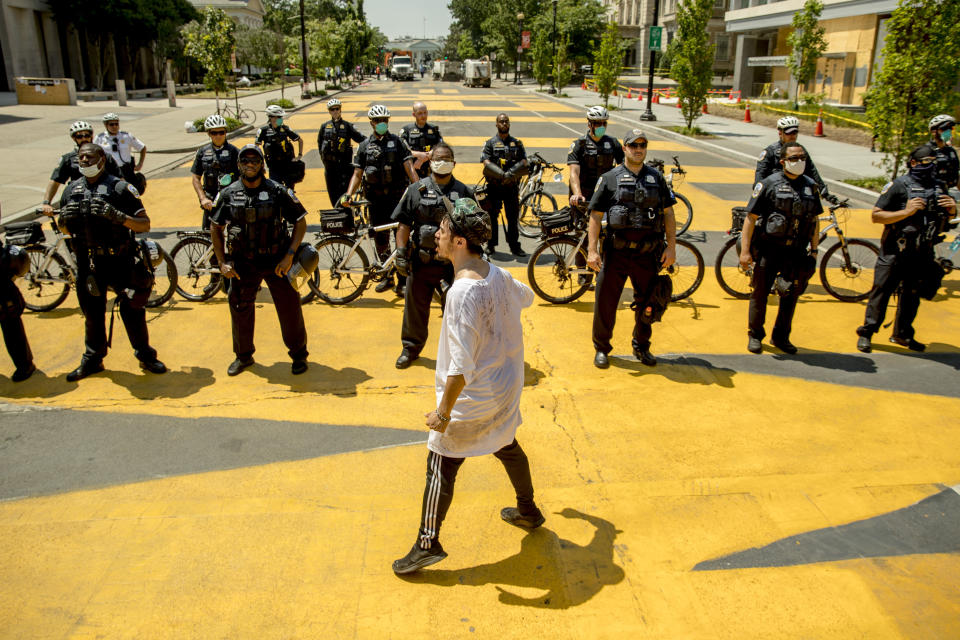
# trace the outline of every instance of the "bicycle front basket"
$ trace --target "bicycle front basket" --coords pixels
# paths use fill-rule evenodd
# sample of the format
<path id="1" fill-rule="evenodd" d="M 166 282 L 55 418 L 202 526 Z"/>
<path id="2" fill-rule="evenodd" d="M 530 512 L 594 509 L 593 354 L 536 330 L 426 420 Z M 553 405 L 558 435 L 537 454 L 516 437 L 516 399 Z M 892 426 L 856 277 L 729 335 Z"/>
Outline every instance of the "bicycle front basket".
<path id="1" fill-rule="evenodd" d="M 7 244 L 26 246 L 43 243 L 45 239 L 44 233 L 40 222 L 16 222 L 5 225 L 6 239 Z"/>
<path id="2" fill-rule="evenodd" d="M 558 211 L 544 214 L 540 217 L 542 236 L 549 237 L 570 234 L 574 232 L 574 219 L 570 207 L 565 207 Z"/>
<path id="3" fill-rule="evenodd" d="M 320 211 L 322 232 L 329 234 L 348 234 L 353 232 L 355 228 L 354 221 L 354 214 L 350 209 L 342 208 L 341 209 L 323 210 Z"/>

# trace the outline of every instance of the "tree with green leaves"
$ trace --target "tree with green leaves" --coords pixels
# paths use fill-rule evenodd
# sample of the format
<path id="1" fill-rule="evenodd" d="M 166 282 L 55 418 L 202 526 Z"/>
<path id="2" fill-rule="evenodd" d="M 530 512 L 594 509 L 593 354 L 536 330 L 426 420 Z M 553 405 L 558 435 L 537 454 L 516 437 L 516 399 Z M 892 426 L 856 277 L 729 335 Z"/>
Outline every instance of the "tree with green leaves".
<path id="1" fill-rule="evenodd" d="M 603 30 L 606 22 L 606 11 L 600 0 L 559 0 L 557 8 L 557 18 L 556 25 L 558 45 L 561 35 L 567 34 L 569 45 L 566 53 L 568 60 L 585 63 L 592 62 L 595 51 L 594 43 Z M 531 28 L 534 32 L 547 32 L 552 38 L 553 30 L 552 3 L 542 3 L 542 10 L 533 20 Z"/>
<path id="2" fill-rule="evenodd" d="M 956 26 L 960 21 L 960 3 L 934 0 L 902 0 L 886 23 L 887 33 L 882 52 L 882 67 L 874 72 L 874 82 L 865 99 L 867 120 L 872 124 L 879 149 L 886 154 L 882 164 L 892 179 L 901 171 L 910 152 L 929 137 L 928 124 L 930 118 L 939 113 L 954 113 L 960 101 L 956 88 L 960 72 L 960 33 Z"/>
<path id="3" fill-rule="evenodd" d="M 712 82 L 712 66 L 714 55 L 714 46 L 709 43 L 709 35 L 707 25 L 712 15 L 714 0 L 686 0 L 678 5 L 676 18 L 677 22 L 676 43 L 672 58 L 671 77 L 678 82 L 677 92 L 682 114 L 688 130 L 693 127 L 693 123 L 701 114 Z"/>
<path id="4" fill-rule="evenodd" d="M 562 94 L 562 90 L 571 81 L 572 73 L 568 60 L 569 42 L 569 37 L 565 32 L 559 40 L 554 61 L 554 85 L 558 95 Z"/>
<path id="5" fill-rule="evenodd" d="M 594 60 L 593 70 L 599 93 L 605 106 L 609 106 L 609 97 L 615 89 L 622 69 L 625 46 L 620 36 L 618 26 L 612 22 L 607 24 L 602 37 L 600 47 Z"/>
<path id="6" fill-rule="evenodd" d="M 219 93 L 226 90 L 226 77 L 230 71 L 231 56 L 236 43 L 234 35 L 236 24 L 222 10 L 207 5 L 201 15 L 200 20 L 189 23 L 183 29 L 186 42 L 185 53 L 197 61 L 205 70 L 204 82 L 207 87 L 214 90 L 219 100 Z"/>
<path id="7" fill-rule="evenodd" d="M 533 43 L 531 54 L 533 59 L 533 74 L 541 90 L 546 83 L 550 80 L 552 63 L 551 56 L 551 46 L 546 31 L 538 31 Z"/>
<path id="8" fill-rule="evenodd" d="M 792 21 L 793 30 L 787 37 L 787 43 L 791 49 L 792 53 L 787 60 L 787 67 L 796 81 L 796 91 L 794 99 L 794 108 L 796 109 L 801 86 L 805 86 L 815 75 L 817 66 L 817 61 L 826 49 L 825 30 L 819 23 L 823 8 L 822 0 L 806 0 L 801 11 L 794 14 Z"/>

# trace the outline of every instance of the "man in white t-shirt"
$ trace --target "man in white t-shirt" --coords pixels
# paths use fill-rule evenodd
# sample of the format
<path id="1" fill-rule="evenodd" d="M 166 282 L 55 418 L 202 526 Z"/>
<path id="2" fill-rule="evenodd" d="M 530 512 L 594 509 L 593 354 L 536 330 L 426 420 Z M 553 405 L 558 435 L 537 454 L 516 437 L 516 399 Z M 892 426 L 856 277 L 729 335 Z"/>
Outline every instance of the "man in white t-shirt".
<path id="1" fill-rule="evenodd" d="M 456 279 L 448 290 L 439 343 L 436 370 L 437 408 L 426 414 L 429 429 L 427 474 L 418 539 L 408 554 L 392 563 L 395 574 L 407 574 L 440 561 L 447 556 L 438 539 L 439 529 L 450 506 L 457 473 L 465 458 L 493 453 L 502 462 L 517 494 L 517 506 L 501 509 L 501 518 L 511 524 L 531 529 L 541 526 L 545 518 L 534 502 L 529 463 L 514 435 L 521 421 L 519 405 L 524 379 L 524 361 L 521 310 L 531 305 L 534 297 L 532 290 L 505 271 L 483 260 L 483 249 L 491 234 L 490 217 L 471 199 L 461 198 L 444 218 L 436 235 L 437 255 L 452 262 Z"/>

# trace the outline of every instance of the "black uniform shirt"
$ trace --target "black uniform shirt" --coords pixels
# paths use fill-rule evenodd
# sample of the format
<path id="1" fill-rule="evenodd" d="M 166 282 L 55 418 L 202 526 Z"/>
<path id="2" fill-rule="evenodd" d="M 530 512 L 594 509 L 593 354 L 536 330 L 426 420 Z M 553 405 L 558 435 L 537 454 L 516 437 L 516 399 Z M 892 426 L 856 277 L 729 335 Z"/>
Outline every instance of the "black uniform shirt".
<path id="1" fill-rule="evenodd" d="M 60 184 L 64 184 L 83 177 L 79 169 L 78 150 L 74 150 L 62 156 L 58 165 L 54 170 L 51 176 L 51 180 Z M 105 154 L 105 173 L 118 177 L 122 177 L 120 169 L 116 162 L 111 155 Z"/>
<path id="2" fill-rule="evenodd" d="M 429 152 L 442 140 L 442 136 L 438 127 L 428 122 L 422 127 L 417 126 L 415 122 L 406 125 L 401 129 L 400 136 L 407 144 L 412 151 Z M 421 178 L 426 177 L 430 172 L 429 162 L 424 162 L 416 171 Z"/>
<path id="3" fill-rule="evenodd" d="M 392 219 L 413 229 L 418 226 L 421 191 L 421 186 L 431 190 L 439 187 L 439 192 L 453 203 L 462 198 L 474 198 L 473 190 L 469 187 L 454 177 L 445 185 L 437 185 L 432 178 L 427 177 L 409 186 L 392 214 Z"/>
<path id="4" fill-rule="evenodd" d="M 256 144 L 262 144 L 264 148 L 264 153 L 268 162 L 273 161 L 278 161 L 289 160 L 293 158 L 293 145 L 286 142 L 295 142 L 301 139 L 298 134 L 285 125 L 281 125 L 277 128 L 268 125 L 257 130 Z"/>
<path id="5" fill-rule="evenodd" d="M 330 120 L 322 126 L 318 134 L 318 149 L 322 159 L 325 163 L 329 161 L 338 162 L 348 165 L 353 155 L 352 141 L 361 142 L 367 137 L 362 134 L 350 123 L 342 119 L 338 121 Z"/>
<path id="6" fill-rule="evenodd" d="M 755 174 L 754 183 L 758 183 L 769 176 L 777 172 L 782 172 L 782 166 L 780 163 L 780 154 L 783 143 L 780 140 L 770 145 L 762 152 L 758 158 Z M 807 156 L 805 163 L 804 175 L 810 178 L 815 182 L 819 189 L 820 193 L 827 193 L 828 190 L 825 183 L 819 173 L 808 151 L 800 145 Z"/>
<path id="7" fill-rule="evenodd" d="M 960 174 L 960 159 L 955 149 L 948 145 L 946 145 L 937 149 L 937 177 L 949 187 L 957 187 Z"/>
<path id="8" fill-rule="evenodd" d="M 624 153 L 620 142 L 608 135 L 604 135 L 595 141 L 588 133 L 577 139 L 571 144 L 567 158 L 567 165 L 575 164 L 580 165 L 580 185 L 581 193 L 588 199 L 593 193 L 594 187 L 601 172 L 597 167 L 605 161 L 609 165 L 608 170 L 624 162 Z"/>
<path id="9" fill-rule="evenodd" d="M 611 207 L 619 202 L 618 185 L 620 176 L 629 174 L 634 176 L 637 184 L 642 184 L 646 187 L 655 186 L 658 192 L 661 211 L 676 204 L 676 198 L 660 172 L 646 165 L 642 167 L 639 173 L 635 174 L 623 164 L 603 174 L 598 180 L 592 197 L 588 206 L 588 210 L 606 213 Z"/>
<path id="10" fill-rule="evenodd" d="M 875 206 L 881 210 L 893 212 L 905 209 L 909 199 L 916 197 L 926 197 L 937 196 L 946 194 L 946 186 L 938 180 L 928 187 L 923 186 L 908 174 L 900 176 L 883 187 Z M 919 210 L 909 217 L 895 223 L 884 225 L 884 230 L 881 241 L 882 249 L 885 254 L 895 254 L 899 252 L 897 241 L 899 236 L 898 229 L 913 224 L 921 228 L 940 213 L 936 211 L 929 211 L 925 208 Z"/>
<path id="11" fill-rule="evenodd" d="M 218 149 L 214 147 L 212 143 L 208 143 L 197 150 L 190 172 L 202 178 L 207 171 L 218 174 L 216 180 L 218 189 L 214 190 L 208 189 L 209 185 L 204 181 L 203 190 L 212 198 L 222 186 L 219 182 L 219 177 L 225 175 L 231 175 L 231 181 L 238 171 L 238 149 L 228 142 Z M 220 166 L 216 169 L 212 168 L 214 163 Z"/>
<path id="12" fill-rule="evenodd" d="M 509 135 L 504 141 L 498 134 L 488 139 L 484 145 L 481 157 L 481 162 L 490 160 L 497 164 L 502 170 L 507 171 L 514 165 L 519 163 L 526 159 L 525 149 L 521 141 Z"/>
<path id="13" fill-rule="evenodd" d="M 234 221 L 231 203 L 233 194 L 240 192 L 245 194 L 248 206 L 255 207 L 257 203 L 273 197 L 275 201 L 275 212 L 290 224 L 295 224 L 308 213 L 291 188 L 286 187 L 281 184 L 263 177 L 259 186 L 252 188 L 246 186 L 241 179 L 222 189 L 218 194 L 211 212 L 210 221 L 219 226 L 228 226 Z"/>
<path id="14" fill-rule="evenodd" d="M 69 202 L 91 201 L 95 198 L 102 199 L 128 216 L 136 216 L 144 210 L 139 193 L 134 186 L 115 176 L 104 173 L 96 183 L 91 184 L 84 177 L 71 181 L 61 194 L 60 209 L 65 210 Z M 134 239 L 133 231 L 100 217 L 85 213 L 81 217 L 64 222 L 67 229 L 74 237 L 75 249 L 79 251 L 88 246 L 105 248 L 121 246 Z"/>

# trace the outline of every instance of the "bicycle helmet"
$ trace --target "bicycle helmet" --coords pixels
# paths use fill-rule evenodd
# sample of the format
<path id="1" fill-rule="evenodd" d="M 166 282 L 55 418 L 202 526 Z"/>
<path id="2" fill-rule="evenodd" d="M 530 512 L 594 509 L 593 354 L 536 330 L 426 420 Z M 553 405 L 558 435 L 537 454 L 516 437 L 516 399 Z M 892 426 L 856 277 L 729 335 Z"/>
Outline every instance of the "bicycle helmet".
<path id="1" fill-rule="evenodd" d="M 786 116 L 781 118 L 777 122 L 777 129 L 783 130 L 789 128 L 799 128 L 800 122 L 796 117 L 792 116 Z"/>
<path id="2" fill-rule="evenodd" d="M 609 116 L 607 109 L 602 106 L 598 105 L 592 107 L 588 109 L 587 114 L 587 119 L 592 121 L 595 120 L 607 120 Z"/>
<path id="3" fill-rule="evenodd" d="M 219 114 L 214 114 L 207 117 L 204 122 L 204 129 L 208 131 L 212 129 L 227 129 L 227 124 L 225 118 Z"/>
<path id="4" fill-rule="evenodd" d="M 326 104 L 328 110 L 334 107 L 341 106 L 341 101 L 337 98 L 331 98 Z"/>
<path id="5" fill-rule="evenodd" d="M 116 121 L 120 120 L 119 114 L 113 112 L 109 112 L 102 117 L 103 122 Z"/>
<path id="6" fill-rule="evenodd" d="M 285 117 L 285 110 L 278 105 L 274 104 L 266 107 L 265 113 L 269 117 Z"/>
<path id="7" fill-rule="evenodd" d="M 492 235 L 492 228 L 489 214 L 480 207 L 472 198 L 460 198 L 456 202 L 452 211 L 448 213 L 452 230 L 458 235 L 465 238 L 470 245 L 481 246 L 488 242 Z"/>
<path id="8" fill-rule="evenodd" d="M 70 127 L 69 132 L 71 136 L 77 133 L 84 131 L 89 131 L 92 135 L 93 131 L 93 128 L 88 122 L 84 121 L 75 121 Z"/>
<path id="9" fill-rule="evenodd" d="M 383 105 L 377 104 L 369 108 L 368 114 L 368 118 L 372 119 L 379 118 L 390 118 L 390 112 L 388 108 Z"/>
<path id="10" fill-rule="evenodd" d="M 954 118 L 947 114 L 940 114 L 932 118 L 929 124 L 929 129 L 931 130 L 944 128 L 948 126 L 954 126 L 956 122 Z"/>

